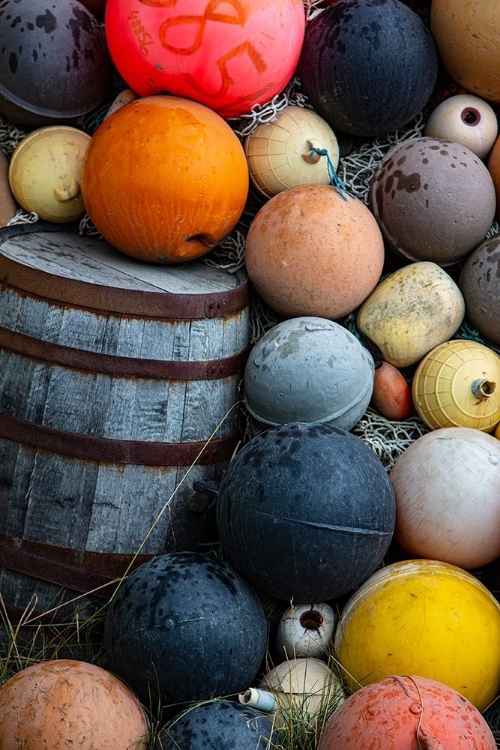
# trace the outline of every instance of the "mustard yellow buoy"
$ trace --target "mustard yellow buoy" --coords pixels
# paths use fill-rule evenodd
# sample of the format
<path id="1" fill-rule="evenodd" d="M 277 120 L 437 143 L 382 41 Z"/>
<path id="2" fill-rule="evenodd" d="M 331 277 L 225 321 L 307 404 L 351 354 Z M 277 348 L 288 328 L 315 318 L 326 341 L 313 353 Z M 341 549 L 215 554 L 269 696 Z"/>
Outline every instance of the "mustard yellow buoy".
<path id="1" fill-rule="evenodd" d="M 438 50 L 441 62 L 445 70 L 457 83 L 465 88 L 472 94 L 496 102 L 500 102 L 500 79 L 498 75 L 500 64 L 500 47 L 497 42 L 500 31 L 500 4 L 495 0 L 433 0 L 431 8 L 430 29 Z"/>
<path id="2" fill-rule="evenodd" d="M 28 212 L 36 212 L 41 219 L 58 223 L 71 222 L 81 218 L 86 214 L 80 187 L 82 166 L 85 153 L 91 136 L 73 126 L 57 125 L 37 129 L 23 139 L 13 153 L 9 168 L 9 181 L 12 192 L 19 204 Z"/>
<path id="3" fill-rule="evenodd" d="M 492 432 L 500 421 L 500 358 L 493 350 L 478 342 L 466 340 L 452 340 L 443 343 L 428 353 L 420 363 L 414 375 L 412 386 L 412 395 L 416 411 L 424 423 L 431 429 L 456 426 L 472 428 L 487 432 Z"/>
<path id="4" fill-rule="evenodd" d="M 406 367 L 417 363 L 436 346 L 449 339 L 461 325 L 465 312 L 464 299 L 456 283 L 441 267 L 431 261 L 421 261 L 409 264 L 394 272 L 378 284 L 359 309 L 356 323 L 359 331 L 380 353 L 380 358 L 396 367 Z"/>
<path id="5" fill-rule="evenodd" d="M 500 692 L 500 604 L 483 584 L 471 574 L 453 565 L 432 560 L 416 559 L 391 564 L 372 574 L 347 603 L 341 615 L 335 638 L 336 654 L 348 685 L 353 691 L 394 674 L 417 675 L 438 681 L 458 691 L 482 712 Z"/>
<path id="6" fill-rule="evenodd" d="M 286 189 L 305 184 L 329 184 L 331 180 L 331 167 L 337 168 L 339 160 L 339 146 L 335 134 L 329 125 L 314 111 L 297 106 L 291 105 L 281 110 L 272 121 L 258 125 L 245 140 L 245 149 L 252 183 L 263 195 L 269 198 Z"/>

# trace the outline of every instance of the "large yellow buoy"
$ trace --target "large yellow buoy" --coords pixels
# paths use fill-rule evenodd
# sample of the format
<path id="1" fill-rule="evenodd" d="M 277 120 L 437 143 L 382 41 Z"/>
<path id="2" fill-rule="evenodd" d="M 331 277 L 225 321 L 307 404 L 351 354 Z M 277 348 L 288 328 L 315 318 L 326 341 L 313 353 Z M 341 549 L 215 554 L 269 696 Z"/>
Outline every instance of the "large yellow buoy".
<path id="1" fill-rule="evenodd" d="M 500 420 L 500 358 L 493 350 L 478 342 L 458 339 L 445 342 L 428 353 L 420 363 L 413 377 L 412 392 L 415 409 L 424 423 L 431 429 L 456 426 L 472 428 L 487 432 L 493 431 Z"/>
<path id="2" fill-rule="evenodd" d="M 458 691 L 482 712 L 500 692 L 500 605 L 487 588 L 474 576 L 453 565 L 432 560 L 416 559 L 392 564 L 374 573 L 348 601 L 341 615 L 335 638 L 336 654 L 348 685 L 353 691 L 394 674 L 417 675 L 442 682 Z"/>
<path id="3" fill-rule="evenodd" d="M 331 169 L 336 169 L 339 161 L 339 146 L 335 134 L 326 121 L 313 111 L 299 106 L 289 105 L 279 112 L 271 122 L 259 124 L 247 137 L 245 143 L 245 151 L 248 161 L 250 178 L 254 186 L 265 196 L 269 198 L 286 189 L 305 184 L 329 184 L 332 178 Z"/>
<path id="4" fill-rule="evenodd" d="M 36 212 L 41 219 L 58 223 L 70 222 L 82 218 L 86 212 L 81 191 L 81 179 L 83 160 L 91 137 L 86 133 L 74 127 L 63 125 L 55 125 L 38 129 L 22 139 L 12 155 L 9 168 L 9 180 L 12 193 L 20 205 L 29 212 Z"/>

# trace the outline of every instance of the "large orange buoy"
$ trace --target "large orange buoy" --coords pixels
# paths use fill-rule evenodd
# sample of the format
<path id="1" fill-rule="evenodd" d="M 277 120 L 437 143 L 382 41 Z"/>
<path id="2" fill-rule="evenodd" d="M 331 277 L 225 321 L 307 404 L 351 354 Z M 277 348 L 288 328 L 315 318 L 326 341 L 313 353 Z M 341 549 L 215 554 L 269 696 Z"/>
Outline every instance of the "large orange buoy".
<path id="1" fill-rule="evenodd" d="M 94 134 L 87 149 L 82 169 L 82 193 L 87 212 L 97 228 L 112 245 L 126 253 L 144 260 L 159 263 L 171 263 L 189 260 L 205 254 L 228 234 L 237 222 L 245 205 L 249 184 L 248 168 L 243 148 L 234 132 L 225 121 L 214 112 L 201 104 L 177 97 L 153 96 L 133 101 L 107 117 Z"/>
<path id="2" fill-rule="evenodd" d="M 434 430 L 412 442 L 396 460 L 389 476 L 396 496 L 396 521 L 395 538 L 410 555 L 441 560 L 468 569 L 473 569 L 493 561 L 500 556 L 500 445 L 495 438 L 477 429 L 462 427 L 448 427 Z"/>
<path id="3" fill-rule="evenodd" d="M 500 66 L 500 47 L 497 42 L 500 31 L 500 4 L 494 0 L 433 0 L 431 8 L 431 31 L 439 53 L 442 64 L 449 75 L 472 94 L 496 102 L 500 101 L 500 80 L 498 74 Z"/>
<path id="4" fill-rule="evenodd" d="M 392 747 L 402 750 L 443 750 L 448 747 L 457 750 L 494 750 L 497 746 L 492 731 L 479 711 L 459 692 L 437 681 L 417 676 L 403 676 L 395 675 L 367 686 L 349 697 L 330 717 L 321 736 L 318 750 L 383 750 Z"/>
<path id="5" fill-rule="evenodd" d="M 246 263 L 249 276 L 261 296 L 270 307 L 285 316 L 314 316 L 337 319 L 351 312 L 366 299 L 378 282 L 384 264 L 384 248 L 382 236 L 374 217 L 366 206 L 358 199 L 339 192 L 331 186 L 309 184 L 295 187 L 278 193 L 259 210 L 249 229 L 246 246 Z"/>
<path id="6" fill-rule="evenodd" d="M 500 692 L 500 605 L 493 595 L 477 578 L 456 566 L 434 560 L 416 559 L 391 564 L 373 573 L 344 606 L 335 636 L 335 650 L 348 686 L 352 691 L 395 674 L 419 675 L 446 684 L 459 692 L 482 712 Z"/>
<path id="7" fill-rule="evenodd" d="M 149 730 L 146 715 L 138 700 L 128 687 L 108 671 L 87 662 L 68 660 L 52 660 L 33 665 L 17 673 L 0 688 L 0 747 L 4 750 L 16 750 L 21 747 L 29 750 L 52 749 L 73 747 L 146 750 Z"/>
<path id="8" fill-rule="evenodd" d="M 288 84 L 297 65 L 305 32 L 305 15 L 302 0 L 108 0 L 105 15 L 106 36 L 113 61 L 128 85 L 143 97 L 165 91 L 201 102 L 226 118 L 249 113 L 254 105 L 268 102 Z"/>

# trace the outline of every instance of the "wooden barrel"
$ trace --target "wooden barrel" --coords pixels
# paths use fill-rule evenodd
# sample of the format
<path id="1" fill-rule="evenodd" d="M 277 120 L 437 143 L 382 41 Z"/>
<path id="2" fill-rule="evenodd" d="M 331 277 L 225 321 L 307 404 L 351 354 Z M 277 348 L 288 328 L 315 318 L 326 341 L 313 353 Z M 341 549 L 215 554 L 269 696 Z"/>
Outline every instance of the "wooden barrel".
<path id="1" fill-rule="evenodd" d="M 197 549 L 205 537 L 204 515 L 195 503 L 194 480 L 219 480 L 238 443 L 238 390 L 249 346 L 248 282 L 244 273 L 230 274 L 197 261 L 177 266 L 150 265 L 124 255 L 103 240 L 80 236 L 74 228 L 39 223 L 0 229 L 0 591 L 11 611 L 20 612 L 36 593 L 36 612 L 46 612 L 56 601 L 66 603 L 79 593 L 87 594 L 154 555 L 171 551 Z M 109 598 L 110 586 L 98 592 Z"/>

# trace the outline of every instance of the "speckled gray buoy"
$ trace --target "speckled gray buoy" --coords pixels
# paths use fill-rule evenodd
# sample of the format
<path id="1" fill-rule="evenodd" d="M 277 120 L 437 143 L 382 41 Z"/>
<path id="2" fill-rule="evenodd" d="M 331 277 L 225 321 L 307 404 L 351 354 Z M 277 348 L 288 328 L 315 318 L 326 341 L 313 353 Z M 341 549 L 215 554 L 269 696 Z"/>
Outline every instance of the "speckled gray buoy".
<path id="1" fill-rule="evenodd" d="M 462 145 L 440 139 L 426 137 L 404 140 L 393 147 L 381 161 L 375 170 L 370 189 L 369 205 L 390 248 L 400 255 L 413 261 L 430 261 L 442 266 L 452 265 L 466 257 L 484 238 L 494 219 L 496 207 L 496 196 L 493 180 L 486 166 L 476 154 Z"/>
<path id="2" fill-rule="evenodd" d="M 459 286 L 465 300 L 467 320 L 488 342 L 500 347 L 500 235 L 497 234 L 481 243 L 468 257 L 463 267 L 459 280 Z"/>

